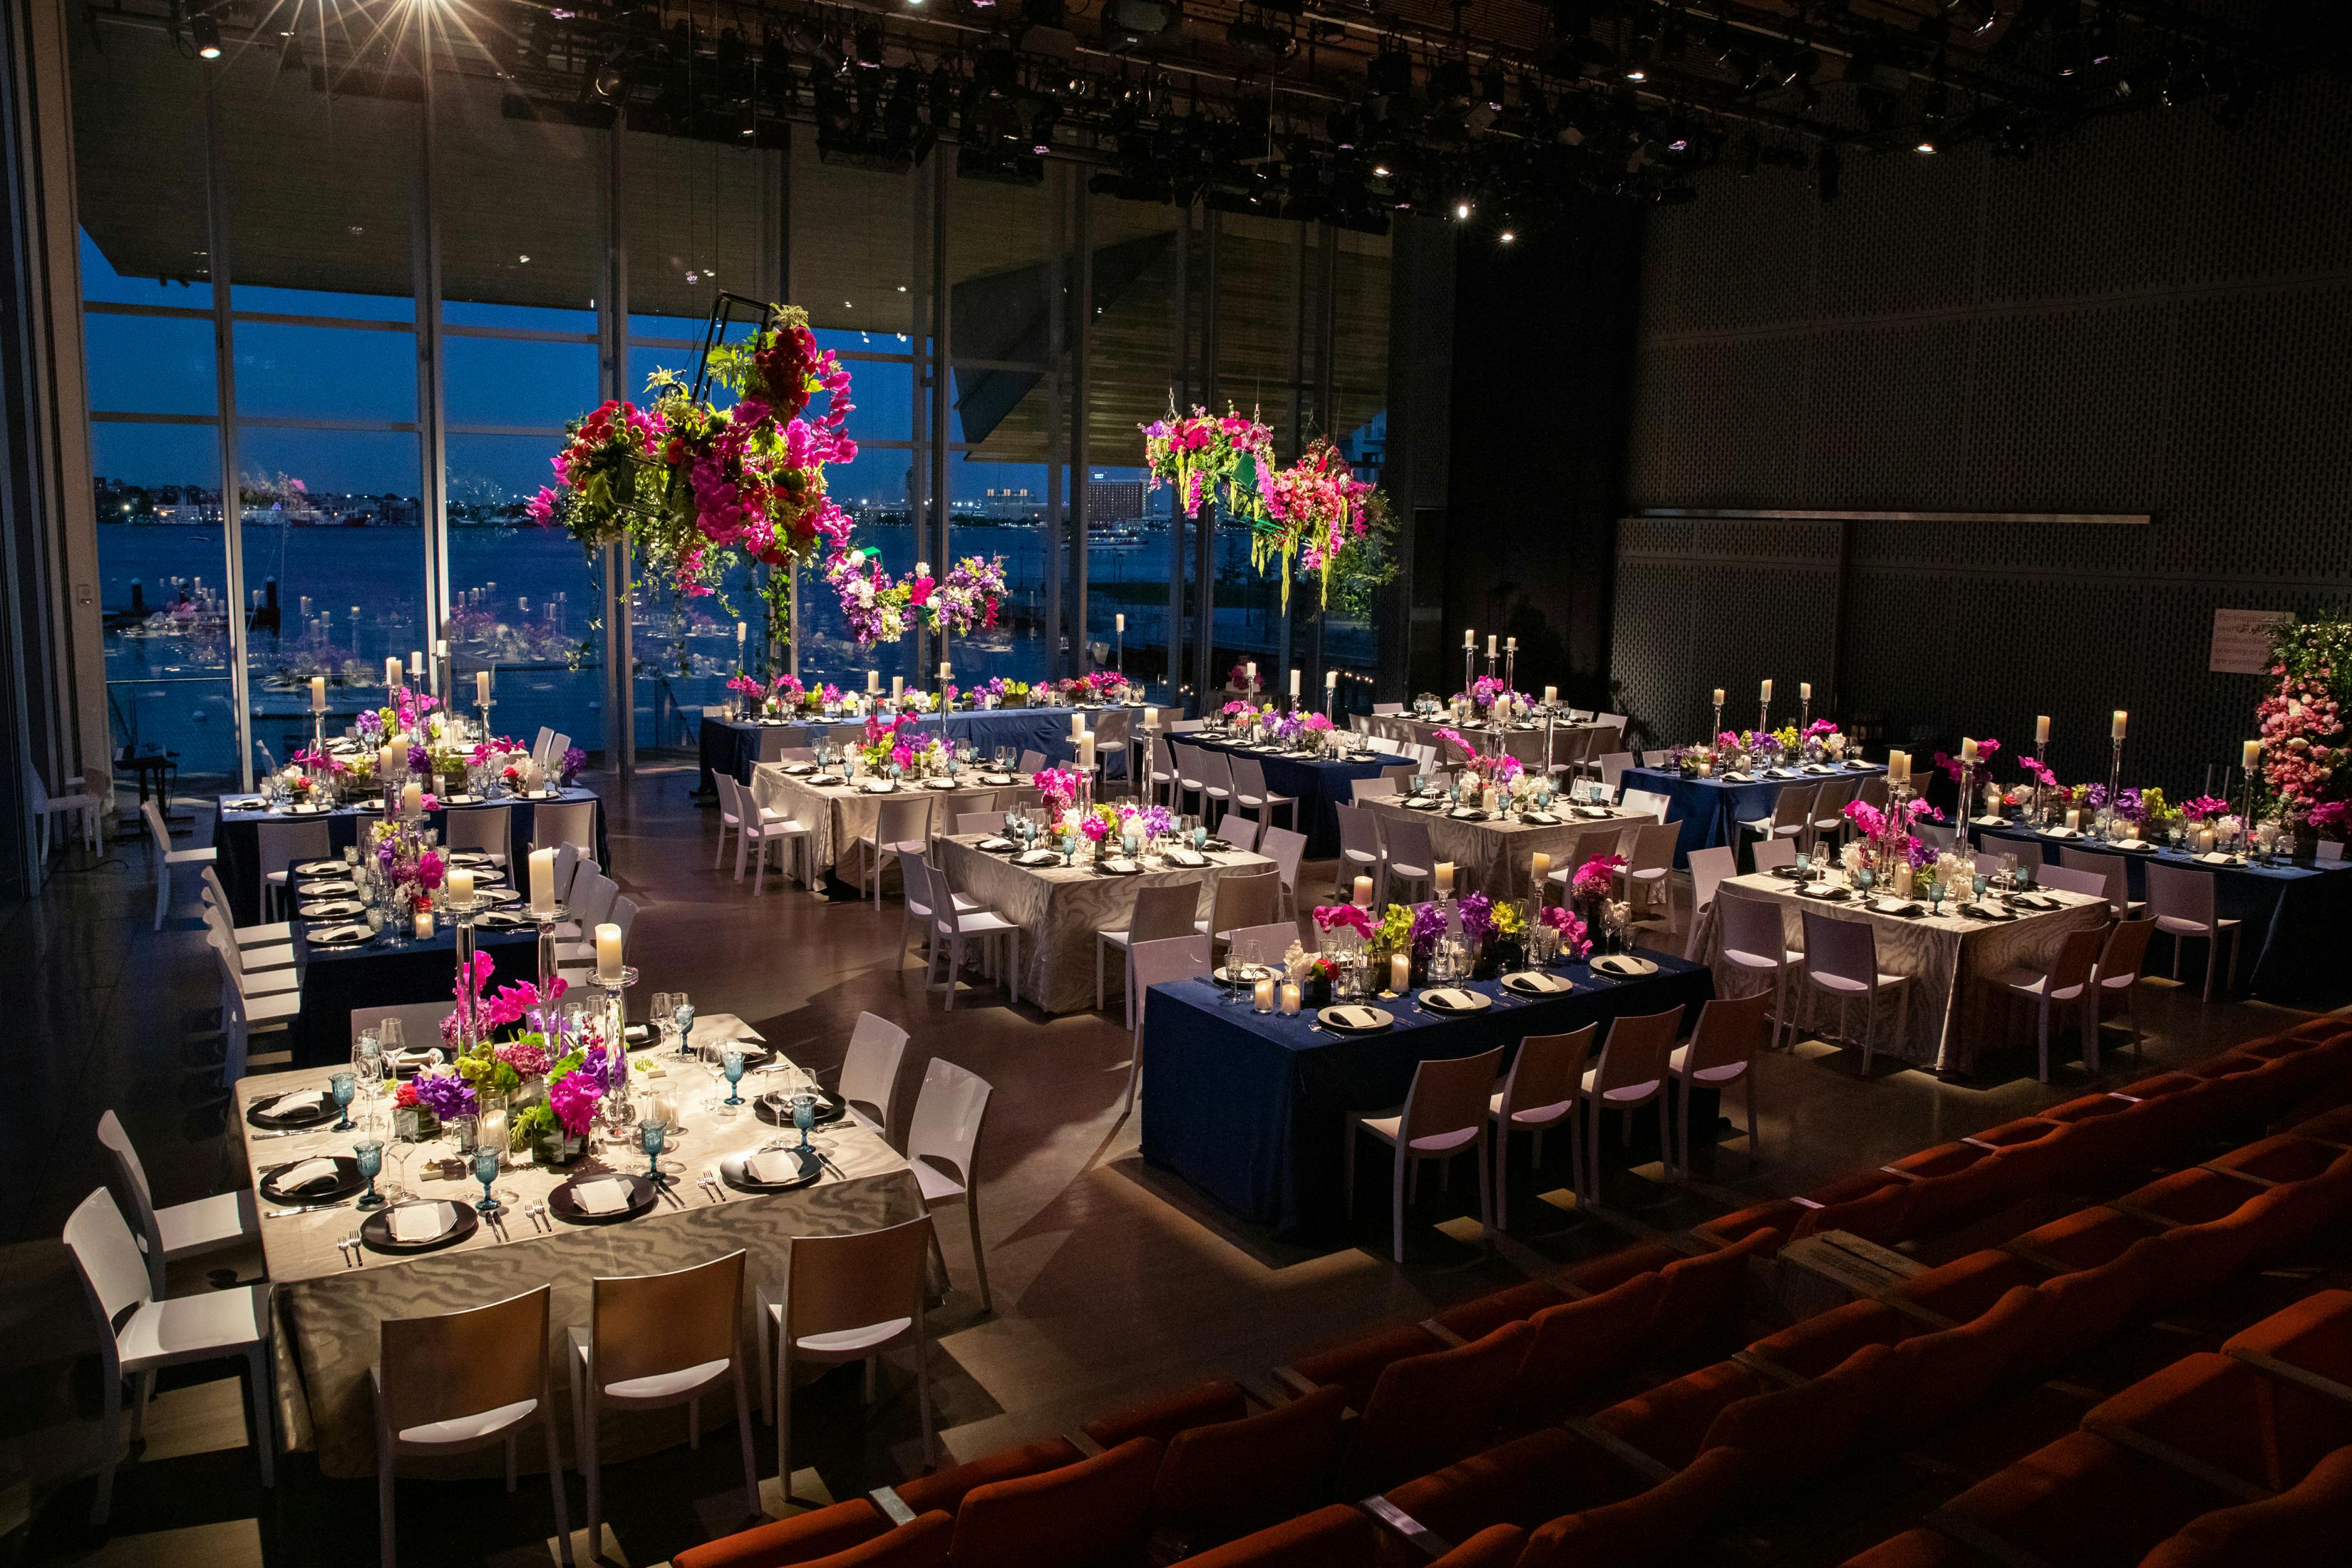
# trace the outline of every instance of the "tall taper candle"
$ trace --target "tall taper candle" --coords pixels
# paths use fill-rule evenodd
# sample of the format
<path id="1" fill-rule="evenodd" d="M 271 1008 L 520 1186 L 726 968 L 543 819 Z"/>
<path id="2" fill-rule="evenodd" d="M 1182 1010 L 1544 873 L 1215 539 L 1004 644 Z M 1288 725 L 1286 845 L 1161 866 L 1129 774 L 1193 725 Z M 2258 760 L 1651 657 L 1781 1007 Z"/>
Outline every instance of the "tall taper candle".
<path id="1" fill-rule="evenodd" d="M 1768 704 L 1771 701 L 1773 695 L 1773 681 L 1769 679 L 1766 679 L 1761 681 L 1759 696 L 1761 701 Z"/>
<path id="2" fill-rule="evenodd" d="M 478 703 L 488 703 L 491 700 L 492 677 L 490 669 L 485 668 L 478 671 L 476 684 Z"/>
<path id="3" fill-rule="evenodd" d="M 600 923 L 595 928 L 596 976 L 599 981 L 609 983 L 619 980 L 624 965 L 622 927 L 613 923 Z"/>
<path id="4" fill-rule="evenodd" d="M 315 712 L 323 712 L 326 708 L 326 683 L 323 677 L 312 677 L 310 683 L 311 710 Z"/>
<path id="5" fill-rule="evenodd" d="M 2115 710 L 2112 716 L 2112 739 L 2122 740 L 2126 738 L 2128 716 L 2127 711 L 2123 710 Z"/>
<path id="6" fill-rule="evenodd" d="M 554 886 L 556 854 L 554 847 L 534 849 L 530 852 L 529 871 L 530 910 L 536 913 L 551 913 L 556 907 Z"/>
<path id="7" fill-rule="evenodd" d="M 410 657 L 408 668 L 412 680 L 422 679 L 425 668 L 424 655 L 421 650 L 414 650 Z"/>
<path id="8" fill-rule="evenodd" d="M 2263 743 L 2260 740 L 2249 740 L 2243 742 L 2242 763 L 2242 769 L 2250 777 L 2260 767 Z"/>
<path id="9" fill-rule="evenodd" d="M 1295 701 L 1300 694 L 1301 687 L 1301 671 L 1294 666 L 1289 671 L 1289 695 Z"/>
<path id="10" fill-rule="evenodd" d="M 2051 719 L 2049 715 L 2038 715 L 2036 721 L 2035 738 L 2037 744 L 2046 744 L 2050 739 Z"/>

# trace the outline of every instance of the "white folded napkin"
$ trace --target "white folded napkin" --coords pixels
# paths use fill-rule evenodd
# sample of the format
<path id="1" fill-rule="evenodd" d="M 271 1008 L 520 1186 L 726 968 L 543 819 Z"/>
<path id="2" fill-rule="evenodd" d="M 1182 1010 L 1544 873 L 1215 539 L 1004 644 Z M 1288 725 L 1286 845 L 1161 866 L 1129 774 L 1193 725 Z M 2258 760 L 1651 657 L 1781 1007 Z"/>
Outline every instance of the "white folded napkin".
<path id="1" fill-rule="evenodd" d="M 1372 1009 L 1352 1006 L 1343 1006 L 1334 1010 L 1340 1021 L 1355 1027 L 1367 1028 L 1373 1026 L 1380 1021 L 1377 1015 Z"/>
<path id="2" fill-rule="evenodd" d="M 447 1207 L 444 1203 L 436 1203 L 398 1205 L 387 1212 L 387 1224 L 394 1240 L 403 1244 L 415 1244 L 431 1241 L 445 1234 L 448 1227 Z"/>
<path id="3" fill-rule="evenodd" d="M 1104 863 L 1106 869 L 1122 874 L 1139 869 L 1138 863 L 1132 859 L 1123 857 L 1114 857 Z"/>
<path id="4" fill-rule="evenodd" d="M 332 1159 L 316 1158 L 301 1162 L 278 1173 L 272 1184 L 281 1191 L 289 1193 L 330 1189 L 338 1184 L 341 1178 L 340 1169 Z"/>
<path id="5" fill-rule="evenodd" d="M 1556 976 L 1539 972 L 1527 972 L 1513 977 L 1518 988 L 1551 993 L 1568 988 L 1568 983 Z"/>
<path id="6" fill-rule="evenodd" d="M 1206 865 L 1205 858 L 1190 849 L 1171 849 L 1165 858 L 1172 864 L 1187 868 L 1197 868 Z"/>
<path id="7" fill-rule="evenodd" d="M 2210 865 L 2223 866 L 2234 864 L 2234 858 L 2228 854 L 2218 851 L 2210 851 L 2199 854 L 2195 858 L 2198 862 Z"/>
<path id="8" fill-rule="evenodd" d="M 267 1109 L 268 1114 L 279 1117 L 313 1113 L 324 1107 L 328 1099 L 326 1091 L 319 1089 L 290 1092 L 278 1097 Z"/>
<path id="9" fill-rule="evenodd" d="M 1465 1010 L 1477 1006 L 1477 998 L 1472 994 L 1458 988 L 1445 987 L 1423 993 L 1423 1001 L 1445 1009 Z"/>
<path id="10" fill-rule="evenodd" d="M 798 1180 L 803 1172 L 796 1155 L 788 1150 L 769 1150 L 754 1154 L 746 1160 L 744 1168 L 746 1173 L 753 1181 L 762 1183 L 782 1183 Z"/>
<path id="11" fill-rule="evenodd" d="M 608 1176 L 583 1183 L 575 1183 L 572 1188 L 573 1197 L 582 1209 L 592 1215 L 603 1215 L 623 1212 L 629 1206 L 632 1195 L 630 1185 L 617 1176 Z"/>

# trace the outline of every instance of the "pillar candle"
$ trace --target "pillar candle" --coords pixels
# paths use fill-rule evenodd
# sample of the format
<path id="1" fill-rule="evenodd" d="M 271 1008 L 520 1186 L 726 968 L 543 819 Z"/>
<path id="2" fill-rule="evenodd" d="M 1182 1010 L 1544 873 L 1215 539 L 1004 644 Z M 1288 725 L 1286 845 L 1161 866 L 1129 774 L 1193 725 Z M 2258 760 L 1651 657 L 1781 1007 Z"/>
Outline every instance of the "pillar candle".
<path id="1" fill-rule="evenodd" d="M 878 694 L 880 689 L 878 670 L 869 669 L 866 686 L 866 691 L 870 694 Z"/>
<path id="2" fill-rule="evenodd" d="M 1146 730 L 1155 730 L 1158 726 L 1158 710 L 1153 707 L 1147 707 L 1144 710 L 1143 723 Z"/>
<path id="3" fill-rule="evenodd" d="M 424 657 L 421 650 L 415 650 L 411 653 L 408 668 L 412 679 L 420 679 L 424 672 Z"/>
<path id="4" fill-rule="evenodd" d="M 414 918 L 414 934 L 419 940 L 429 940 L 434 936 L 436 929 L 436 917 L 430 909 L 417 911 Z"/>
<path id="5" fill-rule="evenodd" d="M 1909 766 L 1907 754 L 1900 751 L 1890 751 L 1887 763 L 1889 786 L 1908 783 Z"/>
<path id="6" fill-rule="evenodd" d="M 436 659 L 447 659 L 449 653 L 449 647 L 446 639 L 436 639 L 434 646 L 434 652 Z"/>
<path id="7" fill-rule="evenodd" d="M 310 705 L 313 712 L 324 712 L 326 706 L 326 684 L 323 677 L 312 677 L 310 683 Z"/>
<path id="8" fill-rule="evenodd" d="M 746 643 L 748 636 L 748 627 L 747 623 L 739 620 L 735 625 L 735 636 L 740 648 Z"/>
<path id="9" fill-rule="evenodd" d="M 623 935 L 621 927 L 612 923 L 600 923 L 595 927 L 596 976 L 602 982 L 617 982 L 621 977 L 623 967 Z"/>
<path id="10" fill-rule="evenodd" d="M 1550 858 L 1548 853 L 1538 852 L 1531 855 L 1531 882 L 1538 887 L 1543 884 L 1550 868 Z"/>
<path id="11" fill-rule="evenodd" d="M 2079 830 L 2081 813 L 2078 808 L 2070 807 L 2063 814 L 2063 826 L 2070 832 Z"/>
<path id="12" fill-rule="evenodd" d="M 1074 742 L 1085 734 L 1085 724 L 1083 713 L 1074 712 L 1071 715 L 1070 734 Z"/>
<path id="13" fill-rule="evenodd" d="M 1490 786 L 1484 791 L 1481 798 L 1482 809 L 1491 814 L 1498 810 L 1499 801 L 1498 792 Z"/>
<path id="14" fill-rule="evenodd" d="M 390 787 L 393 772 L 394 756 L 390 746 L 379 748 L 378 763 L 378 779 L 386 788 Z"/>
<path id="15" fill-rule="evenodd" d="M 531 850 L 530 857 L 530 910 L 540 913 L 551 912 L 555 907 L 554 883 L 556 851 L 551 847 Z"/>
<path id="16" fill-rule="evenodd" d="M 1515 636 L 1506 638 L 1506 652 L 1516 653 L 1517 649 L 1517 640 Z"/>
<path id="17" fill-rule="evenodd" d="M 2035 740 L 2038 744 L 2046 744 L 2050 739 L 2051 721 L 2049 715 L 2038 715 L 2036 721 Z"/>
<path id="18" fill-rule="evenodd" d="M 1080 735 L 1078 747 L 1080 769 L 1084 772 L 1091 773 L 1097 766 L 1097 747 L 1095 735 L 1090 731 Z"/>
<path id="19" fill-rule="evenodd" d="M 2210 853 L 2214 849 L 2216 841 L 2215 831 L 2209 826 L 2199 827 L 2196 835 L 2195 847 L 2199 853 Z M 2075 813 L 2070 812 L 2068 816 L 2073 817 Z"/>
<path id="20" fill-rule="evenodd" d="M 452 867 L 446 872 L 446 884 L 447 898 L 452 904 L 467 904 L 471 902 L 475 895 L 475 874 L 471 868 L 465 867 Z"/>
<path id="21" fill-rule="evenodd" d="M 1125 617 L 1123 613 L 1117 613 L 1115 616 L 1115 630 L 1118 633 L 1123 634 L 1125 626 Z"/>
<path id="22" fill-rule="evenodd" d="M 1440 861 L 1433 867 L 1433 878 L 1436 897 L 1441 900 L 1451 897 L 1454 889 L 1455 866 L 1451 861 Z"/>
<path id="23" fill-rule="evenodd" d="M 938 668 L 938 678 L 943 683 L 952 679 L 952 670 L 951 662 L 942 661 Z"/>
<path id="24" fill-rule="evenodd" d="M 1490 660 L 1497 657 L 1497 637 L 1494 634 L 1490 633 L 1487 638 L 1486 656 Z"/>
<path id="25" fill-rule="evenodd" d="M 1257 667 L 1255 661 L 1246 661 L 1244 667 L 1245 679 L 1254 685 L 1257 678 Z"/>
<path id="26" fill-rule="evenodd" d="M 1392 954 L 1391 962 L 1390 988 L 1392 993 L 1402 995 L 1411 989 L 1411 961 L 1408 953 L 1401 952 Z"/>
<path id="27" fill-rule="evenodd" d="M 491 700 L 492 679 L 490 669 L 485 668 L 477 672 L 476 687 L 478 701 L 486 704 Z"/>
<path id="28" fill-rule="evenodd" d="M 1978 742 L 1972 738 L 1962 737 L 1961 761 L 1966 763 L 1973 763 L 1979 760 Z"/>
<path id="29" fill-rule="evenodd" d="M 894 703 L 899 701 L 903 696 L 904 677 L 895 674 L 891 679 L 891 697 Z"/>
<path id="30" fill-rule="evenodd" d="M 1761 700 L 1768 703 L 1772 700 L 1773 685 L 1772 679 L 1767 679 L 1761 681 L 1759 696 Z"/>
<path id="31" fill-rule="evenodd" d="M 1547 685 L 1543 689 L 1543 701 L 1547 707 L 1557 705 L 1557 687 L 1553 685 Z"/>
<path id="32" fill-rule="evenodd" d="M 401 683 L 401 670 L 400 662 L 396 656 L 391 656 L 386 658 L 385 668 L 387 689 L 397 689 Z"/>
<path id="33" fill-rule="evenodd" d="M 1286 1016 L 1296 1016 L 1300 1010 L 1302 997 L 1300 986 L 1295 983 L 1285 982 L 1281 988 L 1281 1011 Z"/>
<path id="34" fill-rule="evenodd" d="M 1894 896 L 1901 900 L 1908 900 L 1913 896 L 1915 882 L 1915 870 L 1906 858 L 1900 862 L 1895 868 Z"/>
<path id="35" fill-rule="evenodd" d="M 1463 646 L 1465 652 L 1475 650 L 1475 629 L 1465 628 L 1464 644 Z"/>
<path id="36" fill-rule="evenodd" d="M 403 785 L 400 797 L 404 814 L 412 816 L 420 812 L 422 808 L 422 793 L 420 784 L 412 781 Z"/>
<path id="37" fill-rule="evenodd" d="M 1260 1013 L 1272 1013 L 1276 1005 L 1276 983 L 1271 976 L 1259 978 L 1255 984 L 1254 990 L 1255 1010 Z"/>
<path id="38" fill-rule="evenodd" d="M 1288 689 L 1290 697 L 1295 700 L 1300 695 L 1301 686 L 1301 672 L 1294 666 L 1289 671 L 1289 684 Z"/>
<path id="39" fill-rule="evenodd" d="M 1369 909 L 1373 896 L 1373 879 L 1367 875 L 1360 875 L 1353 881 L 1353 901 L 1356 907 Z"/>
<path id="40" fill-rule="evenodd" d="M 2116 740 L 2122 740 L 2126 738 L 2128 714 L 2126 710 L 2117 710 L 2113 711 L 2112 720 L 2112 737 Z"/>
<path id="41" fill-rule="evenodd" d="M 1810 682 L 1801 682 L 1800 693 L 1801 700 L 1810 701 L 1811 697 L 1811 687 Z"/>
<path id="42" fill-rule="evenodd" d="M 1327 670 L 1326 680 L 1325 684 L 1328 691 L 1336 689 L 1339 673 L 1337 668 Z"/>
<path id="43" fill-rule="evenodd" d="M 1726 696 L 1725 689 L 1717 688 L 1712 690 L 1712 705 L 1718 708 L 1724 705 Z"/>
<path id="44" fill-rule="evenodd" d="M 2262 742 L 2258 740 L 2249 740 L 2242 743 L 2242 768 L 2250 775 L 2261 765 Z"/>

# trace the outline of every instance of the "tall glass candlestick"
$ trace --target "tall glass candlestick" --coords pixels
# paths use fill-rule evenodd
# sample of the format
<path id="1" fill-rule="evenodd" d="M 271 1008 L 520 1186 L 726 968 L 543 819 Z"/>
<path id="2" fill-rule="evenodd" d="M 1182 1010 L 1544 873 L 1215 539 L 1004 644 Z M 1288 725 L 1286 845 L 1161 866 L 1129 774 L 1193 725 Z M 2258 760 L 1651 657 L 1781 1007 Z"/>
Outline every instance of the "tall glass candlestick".
<path id="1" fill-rule="evenodd" d="M 1722 732 L 1722 720 L 1723 703 L 1718 700 L 1713 703 L 1713 719 L 1712 727 L 1706 740 L 1707 746 L 1712 748 Z"/>
<path id="2" fill-rule="evenodd" d="M 461 1000 L 461 1054 L 471 1050 L 480 1043 L 478 987 L 472 983 L 477 948 L 475 923 L 479 913 L 489 907 L 489 900 L 476 893 L 464 900 L 446 900 L 442 909 L 454 921 L 457 964 L 457 992 Z"/>
<path id="3" fill-rule="evenodd" d="M 550 910 L 530 911 L 538 925 L 538 984 L 540 1026 L 543 1033 L 553 1038 L 556 1016 L 554 1003 L 550 994 L 558 971 L 557 926 L 569 916 L 564 906 L 559 903 Z"/>
<path id="4" fill-rule="evenodd" d="M 2035 744 L 2035 756 L 2036 763 L 2032 809 L 2034 825 L 2037 828 L 2044 823 L 2044 813 L 2042 795 L 2042 781 L 2046 774 L 2046 739 L 2038 739 Z"/>
<path id="5" fill-rule="evenodd" d="M 1505 668 L 1505 689 L 1507 692 L 1514 691 L 1516 688 L 1515 669 L 1516 666 L 1516 638 L 1507 650 Z"/>
<path id="6" fill-rule="evenodd" d="M 2116 830 L 2118 800 L 2120 790 L 2120 762 L 2125 742 L 2121 736 L 2115 736 L 2112 741 L 2111 772 L 2106 795 L 2106 826 L 2105 836 L 2107 840 L 2112 841 L 2118 837 Z"/>
<path id="7" fill-rule="evenodd" d="M 625 1097 L 626 1071 L 625 1007 L 625 992 L 636 984 L 641 975 L 635 966 L 624 965 L 616 977 L 596 976 L 596 983 L 604 994 L 604 1035 L 616 1067 L 610 1076 L 606 1100 L 606 1117 L 609 1124 L 619 1125 L 618 1110 Z"/>
<path id="8" fill-rule="evenodd" d="M 1801 717 L 1799 728 L 1800 741 L 1801 746 L 1805 732 L 1810 727 L 1810 696 L 1801 696 Z"/>
<path id="9" fill-rule="evenodd" d="M 1759 702 L 1759 718 L 1755 735 L 1759 738 L 1771 732 L 1769 721 L 1769 700 Z"/>

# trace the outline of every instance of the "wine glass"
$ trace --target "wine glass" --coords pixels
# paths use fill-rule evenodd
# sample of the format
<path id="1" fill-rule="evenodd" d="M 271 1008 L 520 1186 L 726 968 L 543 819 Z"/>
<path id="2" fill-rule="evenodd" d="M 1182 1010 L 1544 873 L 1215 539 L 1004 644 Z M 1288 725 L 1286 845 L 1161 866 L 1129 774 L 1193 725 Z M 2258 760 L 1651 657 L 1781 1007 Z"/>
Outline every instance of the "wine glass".
<path id="1" fill-rule="evenodd" d="M 341 1113 L 340 1119 L 329 1130 L 337 1131 L 352 1130 L 355 1125 L 349 1115 L 349 1108 L 356 1093 L 356 1077 L 352 1071 L 337 1071 L 330 1076 L 330 1092 Z"/>
<path id="2" fill-rule="evenodd" d="M 491 1191 L 499 1169 L 499 1157 L 497 1149 L 485 1145 L 477 1145 L 471 1159 L 471 1169 L 474 1179 L 479 1183 L 483 1190 L 482 1198 L 474 1205 L 478 1213 L 487 1215 L 496 1213 L 502 1205 Z"/>
<path id="3" fill-rule="evenodd" d="M 688 993 L 680 992 L 673 994 L 674 1017 L 679 1038 L 679 1055 L 691 1056 L 690 1036 L 696 1012 L 689 1000 Z"/>
<path id="4" fill-rule="evenodd" d="M 408 1172 L 415 1155 L 426 1140 L 400 1134 L 395 1118 L 394 1133 L 390 1151 L 394 1164 L 394 1179 L 387 1184 L 388 1197 L 396 1201 L 409 1197 Z"/>
<path id="5" fill-rule="evenodd" d="M 638 1123 L 637 1131 L 639 1146 L 648 1158 L 647 1180 L 656 1186 L 667 1184 L 669 1179 L 659 1170 L 659 1156 L 667 1142 L 667 1122 L 649 1117 Z"/>
<path id="6" fill-rule="evenodd" d="M 729 1096 L 722 1103 L 730 1107 L 739 1107 L 744 1103 L 740 1094 L 740 1084 L 745 1071 L 746 1060 L 743 1051 L 737 1046 L 730 1044 L 720 1050 L 720 1067 L 730 1089 Z"/>
<path id="7" fill-rule="evenodd" d="M 362 1140 L 354 1144 L 354 1157 L 359 1173 L 367 1179 L 367 1187 L 354 1206 L 363 1210 L 382 1206 L 387 1200 L 376 1191 L 376 1179 L 383 1167 L 384 1146 L 381 1141 Z"/>
<path id="8" fill-rule="evenodd" d="M 673 1026 L 674 997 L 671 993 L 654 993 L 650 1005 L 650 1021 L 656 1035 L 656 1044 L 666 1045 Z"/>

